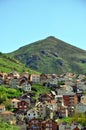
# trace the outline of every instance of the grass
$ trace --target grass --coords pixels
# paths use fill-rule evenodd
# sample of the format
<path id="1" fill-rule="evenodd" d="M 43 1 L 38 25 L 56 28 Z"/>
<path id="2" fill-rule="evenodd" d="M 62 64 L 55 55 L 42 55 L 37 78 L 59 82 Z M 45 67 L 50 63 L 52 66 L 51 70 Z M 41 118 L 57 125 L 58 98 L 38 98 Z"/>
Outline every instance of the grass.
<path id="1" fill-rule="evenodd" d="M 0 53 L 0 72 L 5 72 L 6 73 L 7 72 L 8 73 L 14 70 L 19 71 L 17 72 L 22 73 L 24 71 L 30 72 L 28 73 L 30 74 L 34 73 L 35 74 L 39 72 L 34 71 L 29 68 L 25 67 L 25 65 L 21 63 L 17 60 L 13 58 L 11 58 L 8 56 L 4 54 Z"/>
<path id="2" fill-rule="evenodd" d="M 35 99 L 38 99 L 39 95 L 42 94 L 49 93 L 50 89 L 49 88 L 42 85 L 35 83 L 37 84 L 33 84 L 32 87 L 33 88 L 35 88 L 37 92 L 35 92 L 36 96 L 35 94 Z M 34 91 L 33 90 L 33 92 L 34 92 Z"/>
<path id="3" fill-rule="evenodd" d="M 1 118 L 0 120 L 0 130 L 20 130 L 18 126 L 12 125 L 10 123 L 4 122 Z"/>
<path id="4" fill-rule="evenodd" d="M 72 117 L 65 117 L 67 118 L 57 119 L 56 118 L 56 122 L 58 122 L 58 124 L 62 122 L 66 122 L 70 124 L 72 121 Z"/>
<path id="5" fill-rule="evenodd" d="M 20 90 L 12 88 L 9 88 L 3 85 L 1 85 L 0 88 L 0 104 L 4 104 L 7 110 L 12 110 L 11 104 L 10 100 L 11 102 L 11 99 L 16 98 L 22 95 L 22 91 L 21 93 Z"/>

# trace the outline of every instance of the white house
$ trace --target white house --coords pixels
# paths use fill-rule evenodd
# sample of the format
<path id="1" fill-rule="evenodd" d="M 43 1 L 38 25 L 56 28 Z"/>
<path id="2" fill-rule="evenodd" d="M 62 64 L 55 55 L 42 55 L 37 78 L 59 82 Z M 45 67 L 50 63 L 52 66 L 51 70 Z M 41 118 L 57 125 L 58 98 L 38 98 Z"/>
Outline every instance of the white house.
<path id="1" fill-rule="evenodd" d="M 38 112 L 40 112 L 35 108 L 31 109 L 27 111 L 27 116 L 26 116 L 28 120 L 30 120 L 34 118 L 38 118 L 39 114 Z"/>
<path id="2" fill-rule="evenodd" d="M 71 126 L 65 122 L 62 122 L 59 126 L 59 130 L 71 130 Z"/>
<path id="3" fill-rule="evenodd" d="M 40 75 L 38 74 L 31 74 L 30 79 L 30 81 L 35 82 L 35 83 L 40 82 Z"/>
<path id="4" fill-rule="evenodd" d="M 31 91 L 31 85 L 30 84 L 26 84 L 21 87 L 23 91 L 24 90 L 26 92 Z"/>
<path id="5" fill-rule="evenodd" d="M 19 83 L 19 82 L 17 78 L 14 78 L 10 81 L 9 86 L 13 88 L 17 88 Z"/>
<path id="6" fill-rule="evenodd" d="M 20 100 L 14 98 L 13 100 L 12 98 L 11 104 L 13 108 L 18 108 L 18 102 L 20 102 Z"/>
<path id="7" fill-rule="evenodd" d="M 6 110 L 4 105 L 0 105 L 0 113 L 5 112 L 5 110 Z"/>
<path id="8" fill-rule="evenodd" d="M 46 103 L 38 102 L 36 105 L 36 107 L 39 112 L 39 116 L 41 117 L 45 117 L 47 113 L 46 112 Z"/>
<path id="9" fill-rule="evenodd" d="M 74 130 L 76 127 L 80 129 L 81 130 L 82 126 L 78 123 L 72 123 L 71 126 L 71 130 Z"/>

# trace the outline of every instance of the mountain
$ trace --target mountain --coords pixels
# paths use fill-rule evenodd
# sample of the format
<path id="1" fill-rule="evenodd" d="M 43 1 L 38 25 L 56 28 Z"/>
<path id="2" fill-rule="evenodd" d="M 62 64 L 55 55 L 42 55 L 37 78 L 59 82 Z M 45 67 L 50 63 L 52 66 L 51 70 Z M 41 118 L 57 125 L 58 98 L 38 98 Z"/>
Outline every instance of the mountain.
<path id="1" fill-rule="evenodd" d="M 19 72 L 27 71 L 31 74 L 32 73 L 37 73 L 37 72 L 30 69 L 26 67 L 25 66 L 25 65 L 21 63 L 17 60 L 8 56 L 7 54 L 4 54 L 0 52 L 0 72 L 13 72 L 11 71 L 15 70 Z"/>
<path id="2" fill-rule="evenodd" d="M 13 52 L 8 54 L 9 55 L 14 58 L 25 64 L 28 68 L 29 67 L 34 70 L 38 71 L 42 73 L 57 73 L 59 74 L 67 72 L 80 73 L 86 73 L 86 51 L 76 47 L 64 42 L 64 41 L 58 39 L 52 36 L 51 36 L 41 40 L 40 40 L 36 42 L 32 43 L 22 47 L 17 50 Z"/>

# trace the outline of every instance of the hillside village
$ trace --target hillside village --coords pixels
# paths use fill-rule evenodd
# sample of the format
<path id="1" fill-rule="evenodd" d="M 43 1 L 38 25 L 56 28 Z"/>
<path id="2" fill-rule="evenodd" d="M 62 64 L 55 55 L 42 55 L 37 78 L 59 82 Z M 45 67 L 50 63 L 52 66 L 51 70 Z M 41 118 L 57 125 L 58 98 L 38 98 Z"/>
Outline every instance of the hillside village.
<path id="1" fill-rule="evenodd" d="M 16 98 L 17 97 L 12 98 L 8 101 L 11 106 L 11 110 L 8 110 L 4 104 L 0 99 L 0 117 L 2 117 L 4 121 L 9 122 L 15 125 L 15 124 L 24 127 L 21 129 L 26 130 L 85 130 L 86 128 L 86 127 L 81 125 L 78 121 L 72 121 L 70 125 L 66 122 L 60 122 L 59 124 L 58 120 L 61 119 L 71 117 L 76 113 L 82 113 L 86 114 L 86 75 L 80 74 L 67 73 L 59 75 L 55 74 L 29 74 L 28 72 L 24 72 L 20 74 L 18 72 L 14 71 L 9 73 L 5 73 L 1 72 L 0 75 L 0 88 L 3 84 L 3 88 L 5 86 L 8 88 L 12 88 L 20 90 L 22 93 L 22 95 Z M 37 90 L 33 87 L 34 85 L 35 84 L 39 86 L 40 85 L 44 89 L 48 88 L 49 91 L 45 93 L 39 93 L 37 97 L 35 94 Z M 34 94 L 33 92 L 34 89 Z"/>

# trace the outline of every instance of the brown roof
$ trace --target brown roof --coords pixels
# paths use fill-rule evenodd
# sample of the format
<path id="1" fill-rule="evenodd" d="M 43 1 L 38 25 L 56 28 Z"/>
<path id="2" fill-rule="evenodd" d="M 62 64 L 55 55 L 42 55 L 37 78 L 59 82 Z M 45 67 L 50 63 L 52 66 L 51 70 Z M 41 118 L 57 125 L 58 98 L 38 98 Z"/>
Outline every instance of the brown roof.
<path id="1" fill-rule="evenodd" d="M 48 104 L 52 105 L 57 103 L 57 100 L 51 100 L 51 101 L 46 104 Z"/>
<path id="2" fill-rule="evenodd" d="M 15 98 L 11 100 L 13 101 L 11 102 L 19 102 L 21 101 Z"/>
<path id="3" fill-rule="evenodd" d="M 5 105 L 2 104 L 1 106 L 0 104 L 0 108 L 5 108 Z"/>
<path id="4" fill-rule="evenodd" d="M 6 112 L 2 112 L 1 115 L 12 115 L 15 114 L 10 111 L 4 111 Z"/>

